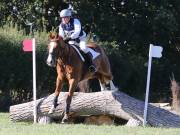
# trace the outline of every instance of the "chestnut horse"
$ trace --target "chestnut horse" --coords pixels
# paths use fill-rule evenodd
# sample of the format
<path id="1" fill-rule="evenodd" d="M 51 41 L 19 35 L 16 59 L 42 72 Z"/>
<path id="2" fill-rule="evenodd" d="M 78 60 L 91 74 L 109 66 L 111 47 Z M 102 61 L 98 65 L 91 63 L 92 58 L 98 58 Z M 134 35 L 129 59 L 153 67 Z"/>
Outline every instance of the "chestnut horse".
<path id="1" fill-rule="evenodd" d="M 69 115 L 70 106 L 73 94 L 77 86 L 78 82 L 83 81 L 81 80 L 96 78 L 98 79 L 100 83 L 101 91 L 106 90 L 106 84 L 110 84 L 110 90 L 117 90 L 112 81 L 113 77 L 111 72 L 109 60 L 104 51 L 101 47 L 93 43 L 88 44 L 88 48 L 89 47 L 93 48 L 96 51 L 100 53 L 100 55 L 95 59 L 92 61 L 96 64 L 97 72 L 93 73 L 88 70 L 88 68 L 82 60 L 76 50 L 70 45 L 65 43 L 62 37 L 58 36 L 55 36 L 55 35 L 51 33 L 50 35 L 48 47 L 49 54 L 47 60 L 47 64 L 50 66 L 56 66 L 57 74 L 56 87 L 55 92 L 55 96 L 53 101 L 53 105 L 49 112 L 49 113 L 53 113 L 54 110 L 57 106 L 58 97 L 60 93 L 62 86 L 65 81 L 67 81 L 69 85 L 69 88 L 66 101 L 65 113 L 63 119 L 62 118 L 62 123 L 68 121 Z M 54 61 L 53 56 L 54 50 L 56 53 L 56 65 Z"/>

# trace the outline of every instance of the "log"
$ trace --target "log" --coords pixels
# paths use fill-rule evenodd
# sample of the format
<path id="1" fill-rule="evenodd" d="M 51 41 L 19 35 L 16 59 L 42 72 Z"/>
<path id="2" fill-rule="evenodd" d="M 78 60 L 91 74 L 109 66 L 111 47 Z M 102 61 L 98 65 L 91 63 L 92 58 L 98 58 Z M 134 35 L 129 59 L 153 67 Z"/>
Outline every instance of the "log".
<path id="1" fill-rule="evenodd" d="M 142 124 L 143 118 L 144 102 L 131 97 L 124 93 L 119 91 L 114 92 L 112 91 L 103 91 L 105 92 L 86 93 L 76 92 L 73 97 L 70 109 L 70 112 L 75 116 L 98 115 L 106 115 L 124 119 L 125 120 L 129 121 L 129 123 L 134 123 L 134 120 Z M 149 104 L 148 106 L 148 110 L 147 123 L 150 125 L 157 127 L 180 127 L 180 115 L 174 114 L 166 110 L 154 106 Z M 37 103 L 38 117 L 45 116 L 47 116 L 53 118 L 62 118 L 65 105 L 65 101 L 67 93 L 62 91 L 58 99 L 58 104 L 59 104 L 53 114 L 48 114 L 49 110 L 52 105 L 52 101 L 54 96 L 54 94 L 51 95 L 37 100 Z M 10 106 L 10 119 L 13 121 L 22 121 L 33 120 L 33 102 L 30 102 L 26 103 Z"/>

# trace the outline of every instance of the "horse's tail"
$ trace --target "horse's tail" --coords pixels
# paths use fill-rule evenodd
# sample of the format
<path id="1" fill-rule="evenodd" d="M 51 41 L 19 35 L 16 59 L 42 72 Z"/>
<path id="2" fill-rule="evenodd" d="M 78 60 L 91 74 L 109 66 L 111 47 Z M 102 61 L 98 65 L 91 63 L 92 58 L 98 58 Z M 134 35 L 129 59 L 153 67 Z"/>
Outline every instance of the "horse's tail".
<path id="1" fill-rule="evenodd" d="M 113 78 L 112 72 L 111 71 L 111 67 L 109 59 L 104 50 L 102 46 L 97 46 L 99 47 L 102 58 L 103 63 L 105 63 L 107 68 L 106 71 L 105 73 L 104 71 L 104 74 L 108 80 L 112 80 Z"/>

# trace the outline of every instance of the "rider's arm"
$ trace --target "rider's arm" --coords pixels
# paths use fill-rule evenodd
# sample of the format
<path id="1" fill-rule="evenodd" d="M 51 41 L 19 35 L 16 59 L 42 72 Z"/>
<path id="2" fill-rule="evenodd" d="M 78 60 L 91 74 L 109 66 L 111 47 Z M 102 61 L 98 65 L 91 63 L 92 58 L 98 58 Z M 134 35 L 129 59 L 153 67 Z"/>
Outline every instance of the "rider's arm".
<path id="1" fill-rule="evenodd" d="M 75 39 L 78 38 L 81 31 L 81 24 L 79 20 L 78 19 L 74 19 L 74 31 L 71 35 L 71 37 L 70 35 L 71 39 Z"/>
<path id="2" fill-rule="evenodd" d="M 59 37 L 60 35 L 63 39 L 65 35 L 64 36 L 64 32 L 62 26 L 60 24 L 59 29 Z"/>

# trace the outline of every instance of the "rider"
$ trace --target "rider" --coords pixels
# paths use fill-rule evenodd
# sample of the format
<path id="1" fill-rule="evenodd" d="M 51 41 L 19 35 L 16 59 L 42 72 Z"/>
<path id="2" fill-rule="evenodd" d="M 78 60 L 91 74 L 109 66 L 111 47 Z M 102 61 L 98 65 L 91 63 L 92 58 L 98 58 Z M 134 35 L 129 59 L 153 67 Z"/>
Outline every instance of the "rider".
<path id="1" fill-rule="evenodd" d="M 59 35 L 65 40 L 74 40 L 79 43 L 79 46 L 82 51 L 87 54 L 88 58 L 89 57 L 91 67 L 90 65 L 89 70 L 92 72 L 96 72 L 96 67 L 92 60 L 96 58 L 99 55 L 101 55 L 97 52 L 96 52 L 92 49 L 86 46 L 86 34 L 82 29 L 81 23 L 80 22 L 77 18 L 73 18 L 70 10 L 69 9 L 65 9 L 60 12 L 60 16 L 62 21 L 60 25 L 59 26 Z"/>

